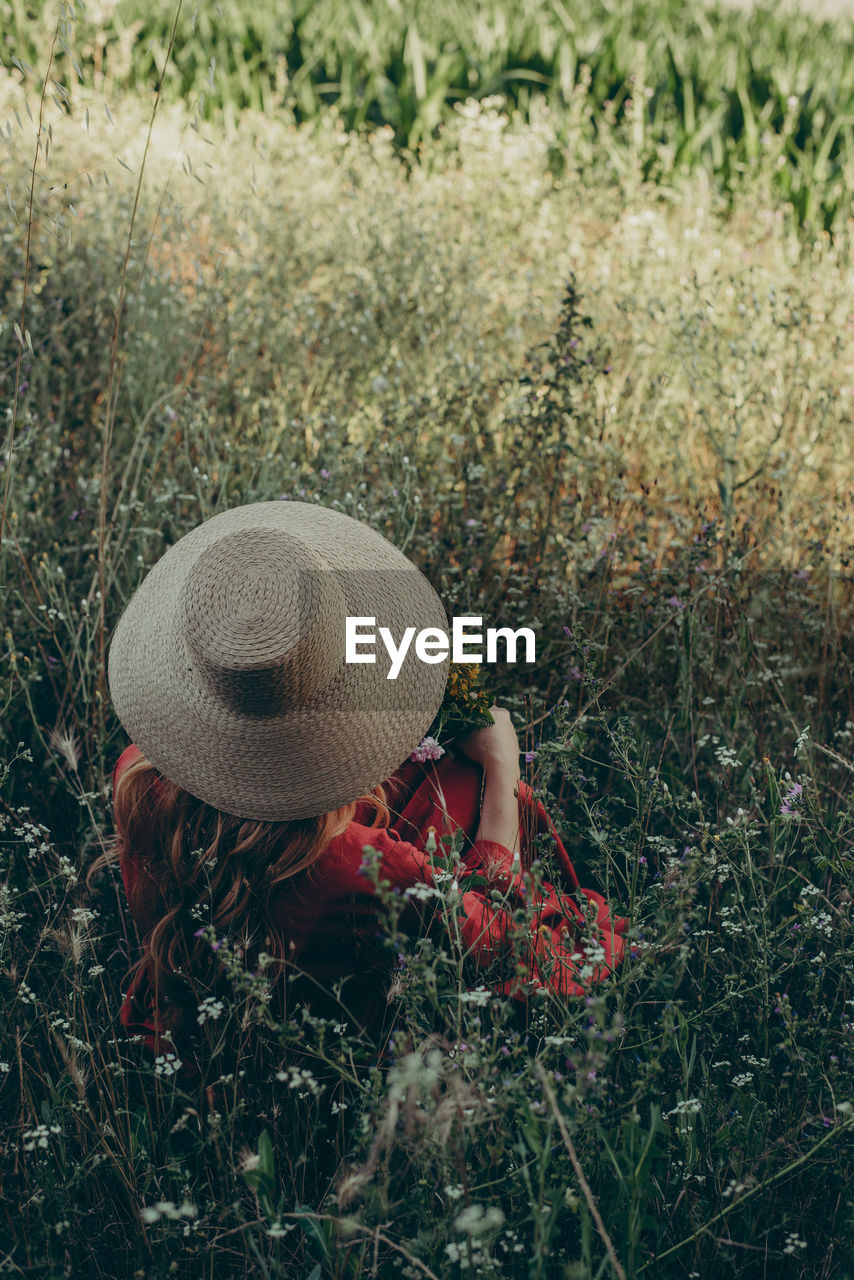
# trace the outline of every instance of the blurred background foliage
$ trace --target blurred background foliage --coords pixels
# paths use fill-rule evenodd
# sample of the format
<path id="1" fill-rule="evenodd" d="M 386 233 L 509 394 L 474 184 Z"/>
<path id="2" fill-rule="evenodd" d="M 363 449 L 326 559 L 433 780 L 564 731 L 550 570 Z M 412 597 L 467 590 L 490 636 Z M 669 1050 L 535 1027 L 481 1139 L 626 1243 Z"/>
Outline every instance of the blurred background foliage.
<path id="1" fill-rule="evenodd" d="M 53 75 L 68 89 L 76 71 L 96 87 L 111 92 L 133 88 L 151 94 L 159 85 L 166 100 L 196 101 L 198 114 L 210 120 L 221 108 L 231 124 L 244 108 L 271 113 L 286 106 L 300 122 L 336 107 L 344 128 L 391 125 L 397 148 L 414 151 L 447 121 L 453 102 L 499 94 L 526 118 L 534 99 L 545 99 L 563 131 L 577 124 L 599 144 L 604 120 L 626 125 L 639 156 L 644 180 L 664 180 L 675 170 L 704 167 L 733 199 L 744 171 L 753 169 L 767 148 L 774 150 L 773 186 L 801 222 L 831 228 L 847 219 L 854 183 L 854 60 L 850 57 L 851 17 L 820 21 L 797 7 L 684 4 L 676 0 L 484 0 L 280 0 L 262 5 L 230 0 L 207 4 L 185 0 L 178 10 L 166 0 L 98 0 L 77 11 L 78 38 Z M 0 56 L 9 67 L 44 66 L 58 11 L 56 4 L 4 0 L 0 4 Z M 165 58 L 174 29 L 174 57 Z M 552 163 L 563 163 L 558 145 Z"/>

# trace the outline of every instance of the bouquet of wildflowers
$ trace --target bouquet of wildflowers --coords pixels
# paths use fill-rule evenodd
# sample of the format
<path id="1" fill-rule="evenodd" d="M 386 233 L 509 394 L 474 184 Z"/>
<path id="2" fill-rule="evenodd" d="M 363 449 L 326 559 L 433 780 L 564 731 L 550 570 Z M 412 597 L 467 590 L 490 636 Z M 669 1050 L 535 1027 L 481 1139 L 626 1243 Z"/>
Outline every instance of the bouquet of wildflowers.
<path id="1" fill-rule="evenodd" d="M 441 706 L 427 734 L 419 745 L 412 753 L 412 759 L 422 762 L 441 758 L 448 746 L 456 739 L 494 722 L 489 708 L 493 700 L 485 686 L 481 664 L 452 664 Z"/>

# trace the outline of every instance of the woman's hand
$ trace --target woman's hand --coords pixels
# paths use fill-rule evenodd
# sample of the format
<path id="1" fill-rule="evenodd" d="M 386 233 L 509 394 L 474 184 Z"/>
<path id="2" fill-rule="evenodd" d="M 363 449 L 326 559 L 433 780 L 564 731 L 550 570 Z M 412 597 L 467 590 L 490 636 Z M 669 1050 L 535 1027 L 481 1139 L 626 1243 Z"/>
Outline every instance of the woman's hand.
<path id="1" fill-rule="evenodd" d="M 474 731 L 465 738 L 459 741 L 458 746 L 467 757 L 482 765 L 486 773 L 499 768 L 505 775 L 509 770 L 517 778 L 521 777 L 519 760 L 520 750 L 518 740 L 510 715 L 506 708 L 494 705 L 489 708 L 495 723 Z"/>

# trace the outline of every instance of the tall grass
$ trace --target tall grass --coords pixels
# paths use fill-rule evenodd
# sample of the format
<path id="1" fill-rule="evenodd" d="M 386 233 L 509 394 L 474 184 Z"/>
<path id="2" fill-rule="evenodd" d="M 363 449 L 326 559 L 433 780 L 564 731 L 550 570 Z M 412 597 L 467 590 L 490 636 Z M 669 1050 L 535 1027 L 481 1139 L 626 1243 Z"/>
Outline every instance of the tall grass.
<path id="1" fill-rule="evenodd" d="M 63 90 L 44 74 L 43 115 L 7 80 L 10 132 L 0 162 L 9 196 L 2 226 L 0 359 L 7 388 L 6 521 L 0 552 L 4 645 L 0 674 L 0 1144 L 0 1259 L 9 1274 L 126 1276 L 431 1277 L 848 1276 L 853 1232 L 847 1181 L 852 1135 L 852 885 L 854 690 L 852 685 L 850 223 L 800 236 L 776 203 L 770 165 L 747 171 L 734 209 L 696 165 L 652 186 L 641 135 L 603 113 L 596 146 L 583 128 L 586 94 L 573 94 L 565 139 L 532 98 L 529 121 L 505 119 L 499 102 L 461 104 L 407 175 L 397 162 L 393 128 L 356 138 L 334 117 L 246 116 L 222 139 L 196 104 L 170 107 L 164 44 L 157 105 L 119 94 L 119 77 Z M 82 872 L 111 834 L 109 771 L 125 740 L 104 699 L 103 636 L 164 546 L 223 507 L 271 497 L 325 502 L 368 521 L 403 547 L 440 589 L 448 609 L 537 626 L 536 670 L 499 669 L 494 688 L 523 727 L 528 777 L 553 812 L 582 879 L 631 919 L 630 951 L 616 975 L 579 1001 L 533 993 L 520 1005 L 489 994 L 514 957 L 479 970 L 456 937 L 453 846 L 437 900 L 452 926 L 401 937 L 399 900 L 382 888 L 384 944 L 398 957 L 382 1046 L 364 1043 L 342 1017 L 273 1019 L 263 974 L 247 973 L 226 939 L 234 1000 L 204 1014 L 209 1057 L 198 1087 L 121 1037 L 115 1016 L 137 939 L 115 874 L 87 895 Z M 90 67 L 69 11 L 55 47 Z M 175 66 L 199 56 L 176 7 Z M 94 45 L 91 71 L 106 76 L 112 49 Z M 543 847 L 531 881 L 559 875 Z M 510 900 L 521 935 L 531 907 Z"/>

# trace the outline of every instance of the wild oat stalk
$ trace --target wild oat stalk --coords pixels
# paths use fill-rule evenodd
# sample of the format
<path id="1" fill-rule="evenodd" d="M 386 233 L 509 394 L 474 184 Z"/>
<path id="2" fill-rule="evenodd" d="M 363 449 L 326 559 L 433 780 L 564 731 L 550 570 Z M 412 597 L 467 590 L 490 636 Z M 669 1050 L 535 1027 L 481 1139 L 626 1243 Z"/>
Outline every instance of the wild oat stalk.
<path id="1" fill-rule="evenodd" d="M 144 174 L 162 89 L 163 80 L 174 46 L 183 0 L 178 0 L 163 65 L 157 84 L 137 181 L 120 278 L 119 295 L 114 315 L 113 332 L 111 341 L 101 459 L 97 562 L 98 570 L 98 648 L 96 700 L 99 732 L 103 727 L 107 702 L 106 669 L 106 557 L 108 532 L 107 523 L 107 492 L 110 458 L 118 400 L 124 364 L 124 354 L 119 354 L 119 336 L 127 289 L 127 274 Z M 144 273 L 151 242 L 150 236 L 141 268 Z"/>
<path id="2" fill-rule="evenodd" d="M 11 483 L 14 443 L 24 345 L 28 346 L 32 354 L 31 340 L 26 324 L 28 292 L 36 176 L 44 129 L 44 112 L 50 74 L 53 65 L 56 47 L 61 31 L 73 21 L 71 8 L 63 2 L 50 46 L 48 62 L 41 93 L 35 152 L 31 172 L 26 233 L 26 245 L 22 294 L 20 314 L 16 330 L 18 346 L 15 364 L 15 379 L 6 456 L 6 470 L 0 519 L 0 552 L 6 522 Z"/>

